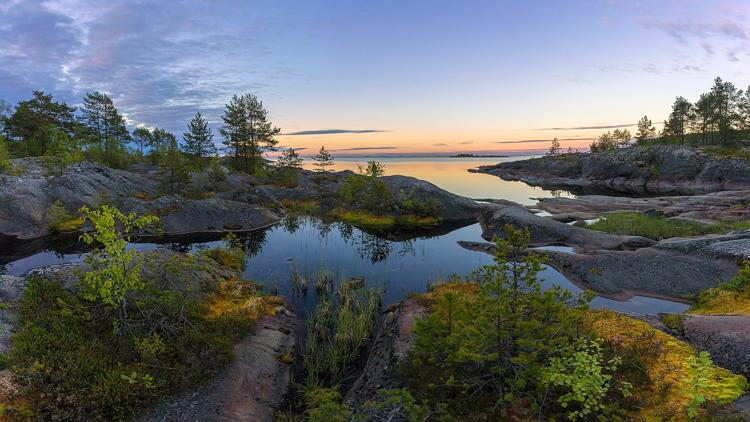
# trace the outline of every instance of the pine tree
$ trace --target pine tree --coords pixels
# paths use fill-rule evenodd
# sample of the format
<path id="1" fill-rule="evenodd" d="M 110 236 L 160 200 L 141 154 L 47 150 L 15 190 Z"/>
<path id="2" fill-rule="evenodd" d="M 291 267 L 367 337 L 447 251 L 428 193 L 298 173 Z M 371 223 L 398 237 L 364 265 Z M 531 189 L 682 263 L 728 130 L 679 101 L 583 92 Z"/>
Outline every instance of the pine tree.
<path id="1" fill-rule="evenodd" d="M 213 141 L 213 134 L 206 121 L 199 111 L 188 124 L 188 131 L 183 134 L 184 145 L 183 150 L 189 156 L 198 164 L 198 168 L 202 170 L 205 159 L 209 158 L 217 153 L 216 147 Z"/>
<path id="2" fill-rule="evenodd" d="M 83 100 L 81 108 L 81 116 L 79 120 L 87 127 L 92 135 L 94 143 L 98 145 L 104 153 L 104 160 L 111 164 L 116 162 L 120 152 L 124 150 L 125 146 L 130 139 L 129 131 L 127 131 L 124 118 L 119 112 L 114 105 L 111 98 L 106 94 L 96 91 L 92 93 L 87 93 Z"/>
<path id="3" fill-rule="evenodd" d="M 558 139 L 554 138 L 551 143 L 551 145 L 547 153 L 548 156 L 555 156 L 560 154 L 560 144 Z"/>
<path id="4" fill-rule="evenodd" d="M 333 165 L 334 157 L 326 150 L 324 146 L 321 146 L 319 152 L 311 159 L 315 161 L 313 165 L 317 167 L 317 171 L 325 172 L 326 170 L 325 168 Z"/>
<path id="5" fill-rule="evenodd" d="M 701 134 L 701 143 L 705 145 L 709 143 L 709 137 L 712 131 L 713 123 L 712 119 L 715 99 L 711 93 L 701 94 L 700 99 L 695 103 L 691 117 L 691 126 L 694 131 Z"/>
<path id="6" fill-rule="evenodd" d="M 693 108 L 692 104 L 686 99 L 684 97 L 678 96 L 675 100 L 672 106 L 672 110 L 667 121 L 665 123 L 663 132 L 665 136 L 673 137 L 678 140 L 680 144 L 684 144 L 690 121 Z"/>
<path id="7" fill-rule="evenodd" d="M 162 147 L 165 148 L 163 155 L 163 159 L 160 164 L 162 180 L 165 191 L 171 194 L 179 192 L 181 188 L 185 186 L 189 178 L 189 173 L 184 162 L 184 157 L 174 134 L 161 130 L 160 138 L 166 142 Z"/>
<path id="8" fill-rule="evenodd" d="M 51 142 L 56 131 L 63 130 L 70 138 L 74 135 L 78 127 L 73 114 L 76 107 L 70 107 L 66 104 L 53 101 L 53 97 L 41 91 L 34 91 L 32 99 L 19 102 L 12 114 L 4 119 L 4 130 L 7 136 L 7 140 L 18 144 L 18 150 L 26 155 L 37 156 L 45 154 L 49 143 Z"/>
<path id="9" fill-rule="evenodd" d="M 646 115 L 637 123 L 637 128 L 636 139 L 640 142 L 652 139 L 656 136 L 656 130 L 651 121 Z"/>
<path id="10" fill-rule="evenodd" d="M 277 167 L 296 168 L 301 168 L 303 160 L 299 155 L 293 148 L 290 148 L 284 151 L 276 162 Z"/>
<path id="11" fill-rule="evenodd" d="M 142 155 L 144 152 L 144 148 L 149 146 L 151 143 L 151 137 L 152 135 L 150 130 L 144 127 L 137 127 L 132 134 L 132 138 L 134 142 L 138 147 Z"/>
<path id="12" fill-rule="evenodd" d="M 725 82 L 717 77 L 711 93 L 714 100 L 713 105 L 712 119 L 716 126 L 718 132 L 719 142 L 722 146 L 726 145 L 740 117 L 738 107 L 742 93 L 730 82 Z"/>
<path id="13" fill-rule="evenodd" d="M 280 129 L 273 126 L 268 117 L 268 112 L 258 97 L 252 94 L 245 94 L 241 96 L 234 95 L 227 106 L 222 117 L 225 125 L 219 130 L 224 139 L 224 144 L 233 154 L 235 168 L 241 169 L 246 172 L 251 173 L 261 164 L 261 159 L 263 151 L 273 151 L 278 142 L 274 137 L 280 133 Z"/>

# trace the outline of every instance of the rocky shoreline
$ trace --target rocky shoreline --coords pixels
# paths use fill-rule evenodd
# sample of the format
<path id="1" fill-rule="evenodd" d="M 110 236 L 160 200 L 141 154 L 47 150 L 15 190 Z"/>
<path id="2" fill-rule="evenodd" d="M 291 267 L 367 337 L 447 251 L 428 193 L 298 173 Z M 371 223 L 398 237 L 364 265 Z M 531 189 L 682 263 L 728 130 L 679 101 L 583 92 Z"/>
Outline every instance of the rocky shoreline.
<path id="1" fill-rule="evenodd" d="M 729 190 L 750 190 L 750 167 L 745 160 L 733 158 L 719 158 L 692 147 L 672 145 L 655 145 L 651 146 L 636 146 L 598 153 L 575 153 L 541 157 L 480 167 L 470 171 L 494 175 L 508 181 L 521 181 L 533 186 L 539 186 L 551 189 L 569 189 L 577 193 L 590 193 L 600 189 L 632 195 L 661 194 L 697 194 Z"/>
<path id="2" fill-rule="evenodd" d="M 39 158 L 15 159 L 13 165 L 24 169 L 22 175 L 0 175 L 0 198 L 8 199 L 0 203 L 0 245 L 22 240 L 27 241 L 51 235 L 49 209 L 57 200 L 72 214 L 84 205 L 91 207 L 110 202 L 125 213 L 152 214 L 160 217 L 162 234 L 169 235 L 256 230 L 278 222 L 288 211 L 288 204 L 297 201 L 314 201 L 327 211 L 340 206 L 337 193 L 344 180 L 353 173 L 349 171 L 322 174 L 299 169 L 296 187 L 286 187 L 273 184 L 266 178 L 242 174 L 226 174 L 226 180 L 220 183 L 207 182 L 204 174 L 192 174 L 192 185 L 199 199 L 182 195 L 161 193 L 156 169 L 145 165 L 132 166 L 131 171 L 113 169 L 99 164 L 85 162 L 69 166 L 58 176 L 46 176 Z M 440 205 L 435 217 L 444 223 L 473 220 L 481 206 L 474 201 L 447 192 L 428 182 L 405 176 L 392 175 L 380 178 L 388 188 L 392 197 L 397 201 L 407 196 L 416 201 L 432 199 Z"/>

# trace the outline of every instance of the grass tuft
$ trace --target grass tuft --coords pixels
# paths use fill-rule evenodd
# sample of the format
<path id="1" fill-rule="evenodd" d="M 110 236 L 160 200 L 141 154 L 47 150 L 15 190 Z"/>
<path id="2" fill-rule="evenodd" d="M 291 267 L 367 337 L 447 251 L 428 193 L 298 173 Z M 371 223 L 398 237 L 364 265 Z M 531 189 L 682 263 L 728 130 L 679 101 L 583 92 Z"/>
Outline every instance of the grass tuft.
<path id="1" fill-rule="evenodd" d="M 746 221 L 736 222 L 721 222 L 717 224 L 710 224 L 665 218 L 660 216 L 651 216 L 636 212 L 619 212 L 610 214 L 596 222 L 586 225 L 587 228 L 613 234 L 641 236 L 656 240 L 678 237 L 683 237 L 710 234 L 725 233 L 739 229 L 750 228 L 750 222 Z"/>

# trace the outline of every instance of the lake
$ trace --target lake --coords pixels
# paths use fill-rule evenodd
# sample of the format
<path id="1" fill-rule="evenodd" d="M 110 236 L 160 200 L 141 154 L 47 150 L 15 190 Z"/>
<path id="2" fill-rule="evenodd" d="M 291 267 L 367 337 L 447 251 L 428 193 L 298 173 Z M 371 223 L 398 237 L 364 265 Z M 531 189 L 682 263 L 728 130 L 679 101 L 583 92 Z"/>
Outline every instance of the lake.
<path id="1" fill-rule="evenodd" d="M 533 205 L 537 202 L 534 198 L 546 198 L 555 196 L 574 197 L 570 192 L 558 190 L 546 190 L 516 181 L 505 181 L 493 175 L 474 173 L 469 173 L 468 169 L 486 165 L 492 165 L 501 162 L 515 161 L 534 157 L 530 155 L 521 156 L 456 158 L 446 157 L 343 157 L 334 159 L 333 170 L 348 170 L 357 171 L 359 165 L 365 165 L 368 160 L 375 160 L 385 165 L 386 175 L 401 175 L 410 176 L 428 181 L 450 192 L 475 199 L 506 199 L 525 205 Z M 304 161 L 305 167 L 309 169 L 314 168 L 310 159 Z"/>
<path id="2" fill-rule="evenodd" d="M 305 217 L 291 217 L 272 227 L 243 236 L 247 252 L 245 278 L 255 280 L 264 286 L 267 292 L 277 292 L 288 301 L 300 316 L 314 308 L 316 299 L 313 285 L 318 271 L 324 270 L 333 272 L 335 280 L 364 277 L 368 286 L 383 290 L 383 305 L 395 304 L 411 292 L 425 292 L 429 284 L 450 278 L 454 274 L 463 277 L 482 265 L 492 264 L 492 257 L 486 254 L 465 249 L 458 245 L 458 240 L 481 241 L 481 229 L 477 223 L 434 236 L 421 236 L 407 240 L 396 240 L 366 232 L 342 222 L 325 222 L 317 218 Z M 660 299 L 637 296 L 625 301 L 618 301 L 596 296 L 591 307 L 641 314 L 664 312 L 682 312 L 688 308 L 686 304 Z M 59 254 L 52 251 L 44 251 L 9 263 L 5 267 L 5 273 L 19 275 L 30 269 L 51 264 L 79 262 L 86 256 L 82 253 Z M 152 250 L 160 247 L 186 251 L 219 245 L 221 241 L 183 242 L 163 244 L 149 243 L 137 243 L 130 246 L 137 250 Z M 540 274 L 544 286 L 559 285 L 577 293 L 582 290 L 551 267 L 545 267 Z M 291 278 L 293 270 L 309 281 L 306 293 L 295 290 Z"/>

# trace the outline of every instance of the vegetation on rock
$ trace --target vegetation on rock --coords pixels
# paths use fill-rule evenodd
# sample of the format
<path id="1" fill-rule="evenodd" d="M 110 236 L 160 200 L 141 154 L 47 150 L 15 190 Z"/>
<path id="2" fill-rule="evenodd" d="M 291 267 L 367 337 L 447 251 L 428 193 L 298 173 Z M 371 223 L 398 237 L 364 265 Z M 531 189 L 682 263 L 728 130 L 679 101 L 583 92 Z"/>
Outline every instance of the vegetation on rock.
<path id="1" fill-rule="evenodd" d="M 718 224 L 705 224 L 700 222 L 666 218 L 661 216 L 649 215 L 638 212 L 616 212 L 607 215 L 592 223 L 586 224 L 587 228 L 614 234 L 641 236 L 656 240 L 678 237 L 692 236 L 719 233 L 726 233 L 736 229 L 750 228 L 750 222 L 745 221 L 731 222 L 722 222 Z"/>

